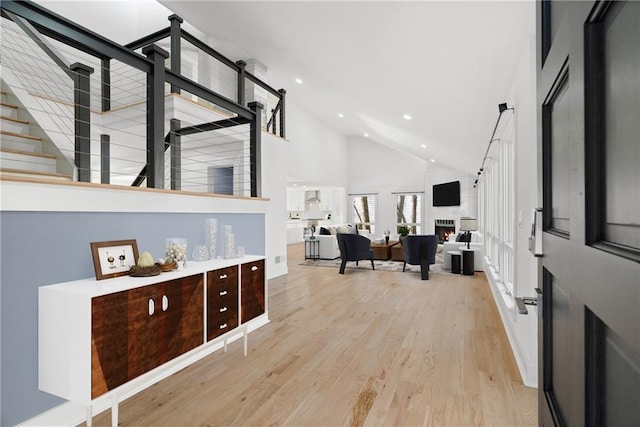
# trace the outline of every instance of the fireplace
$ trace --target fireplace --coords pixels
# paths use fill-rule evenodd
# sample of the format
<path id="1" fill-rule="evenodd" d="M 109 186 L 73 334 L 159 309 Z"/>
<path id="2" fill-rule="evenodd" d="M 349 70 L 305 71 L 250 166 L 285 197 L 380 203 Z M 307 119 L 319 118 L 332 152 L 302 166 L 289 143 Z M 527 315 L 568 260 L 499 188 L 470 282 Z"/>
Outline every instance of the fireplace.
<path id="1" fill-rule="evenodd" d="M 448 241 L 449 234 L 455 234 L 455 220 L 445 219 L 435 219 L 435 235 L 438 236 L 438 242 L 441 243 Z"/>

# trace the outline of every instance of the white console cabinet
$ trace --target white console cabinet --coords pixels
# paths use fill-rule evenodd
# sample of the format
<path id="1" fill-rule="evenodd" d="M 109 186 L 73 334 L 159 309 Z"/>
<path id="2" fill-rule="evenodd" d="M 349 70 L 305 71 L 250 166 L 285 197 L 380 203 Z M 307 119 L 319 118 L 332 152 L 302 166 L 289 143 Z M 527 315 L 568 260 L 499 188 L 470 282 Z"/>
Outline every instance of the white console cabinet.
<path id="1" fill-rule="evenodd" d="M 246 338 L 249 331 L 268 323 L 267 300 L 263 256 L 246 256 L 238 259 L 191 262 L 182 270 L 163 273 L 157 276 L 139 278 L 127 276 L 98 281 L 93 278 L 39 287 L 39 389 L 87 407 L 87 424 L 91 426 L 92 408 L 99 399 L 108 399 L 112 409 L 112 424 L 117 425 L 118 402 L 198 360 L 224 345 L 225 350 L 228 340 L 244 337 L 246 355 Z M 218 283 L 228 277 L 229 283 Z M 222 299 L 227 293 L 232 298 Z"/>

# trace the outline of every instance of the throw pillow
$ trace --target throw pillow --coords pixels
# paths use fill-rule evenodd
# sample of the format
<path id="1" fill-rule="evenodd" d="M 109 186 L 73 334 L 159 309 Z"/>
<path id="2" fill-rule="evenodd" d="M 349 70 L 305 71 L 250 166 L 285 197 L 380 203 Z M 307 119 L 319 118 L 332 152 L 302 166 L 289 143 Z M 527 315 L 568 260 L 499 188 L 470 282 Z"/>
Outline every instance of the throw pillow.
<path id="1" fill-rule="evenodd" d="M 320 227 L 319 234 L 320 235 L 331 235 L 331 233 L 328 229 L 324 227 Z"/>

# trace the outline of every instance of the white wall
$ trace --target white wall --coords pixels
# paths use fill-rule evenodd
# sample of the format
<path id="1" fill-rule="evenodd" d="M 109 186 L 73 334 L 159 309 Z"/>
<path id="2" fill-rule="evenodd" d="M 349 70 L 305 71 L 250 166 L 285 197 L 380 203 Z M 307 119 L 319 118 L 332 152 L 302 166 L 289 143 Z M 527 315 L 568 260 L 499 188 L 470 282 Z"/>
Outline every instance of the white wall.
<path id="1" fill-rule="evenodd" d="M 523 46 L 522 57 L 510 87 L 506 101 L 509 107 L 516 108 L 513 115 L 515 136 L 515 217 L 516 223 L 514 244 L 515 254 L 514 295 L 510 296 L 500 292 L 501 285 L 497 284 L 497 278 L 491 271 L 490 265 L 486 266 L 487 275 L 509 339 L 525 385 L 533 387 L 537 386 L 538 371 L 537 354 L 537 320 L 535 307 L 530 307 L 529 315 L 518 314 L 513 300 L 513 296 L 535 296 L 535 289 L 537 282 L 536 259 L 528 252 L 528 239 L 531 227 L 531 212 L 537 205 L 537 141 L 536 108 L 535 37 L 532 36 L 527 45 Z M 498 131 L 495 138 L 501 138 Z"/>
<path id="2" fill-rule="evenodd" d="M 287 121 L 287 138 L 289 142 L 287 146 L 288 161 L 287 166 L 287 176 L 320 186 L 347 187 L 347 170 L 355 163 L 348 157 L 347 144 L 347 138 L 329 125 L 315 118 L 301 106 L 287 99 L 286 109 Z"/>
<path id="3" fill-rule="evenodd" d="M 363 137 L 351 137 L 348 142 L 348 155 L 349 161 L 347 166 L 348 178 L 347 194 L 362 193 L 378 193 L 378 199 L 376 225 L 377 235 L 382 236 L 382 232 L 387 228 L 394 233 L 396 219 L 395 198 L 392 192 L 423 192 L 425 184 L 425 161 L 415 157 L 390 148 Z M 350 209 L 347 215 L 347 221 L 353 221 Z"/>
<path id="4" fill-rule="evenodd" d="M 478 206 L 478 197 L 477 188 L 473 188 L 475 177 L 466 172 L 453 169 L 434 163 L 428 163 L 425 184 L 426 216 L 427 218 L 425 232 L 427 234 L 433 234 L 435 231 L 434 219 L 451 219 L 455 221 L 456 232 L 459 230 L 460 222 L 460 217 L 468 217 L 477 218 Z M 436 207 L 432 206 L 433 185 L 445 183 L 453 181 L 460 181 L 460 206 L 454 206 Z"/>
<path id="5" fill-rule="evenodd" d="M 270 199 L 265 217 L 266 238 L 265 242 L 266 250 L 266 263 L 267 280 L 288 273 L 287 264 L 287 237 L 286 233 L 287 223 L 286 206 L 287 200 L 286 185 L 287 181 L 286 168 L 288 161 L 287 151 L 288 143 L 280 138 L 276 137 L 263 131 L 262 136 L 262 196 Z"/>

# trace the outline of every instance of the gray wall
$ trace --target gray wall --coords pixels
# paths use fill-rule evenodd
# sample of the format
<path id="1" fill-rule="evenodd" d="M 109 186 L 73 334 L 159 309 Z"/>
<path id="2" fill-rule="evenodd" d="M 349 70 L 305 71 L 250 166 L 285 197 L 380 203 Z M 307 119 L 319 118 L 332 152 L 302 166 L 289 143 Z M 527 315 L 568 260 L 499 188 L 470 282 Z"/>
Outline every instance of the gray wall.
<path id="1" fill-rule="evenodd" d="M 232 225 L 237 246 L 244 246 L 246 254 L 265 255 L 265 214 L 121 213 L 44 212 L 0 212 L 1 247 L 0 252 L 0 325 L 1 335 L 0 354 L 1 426 L 8 426 L 24 421 L 65 401 L 38 390 L 37 318 L 38 298 L 37 290 L 39 286 L 95 276 L 89 242 L 129 239 L 136 239 L 139 251 L 148 251 L 156 258 L 163 256 L 165 237 L 186 237 L 189 241 L 189 259 L 194 245 L 205 243 L 205 218 L 218 217 L 218 254 L 222 253 L 223 244 L 222 235 L 224 225 Z"/>

